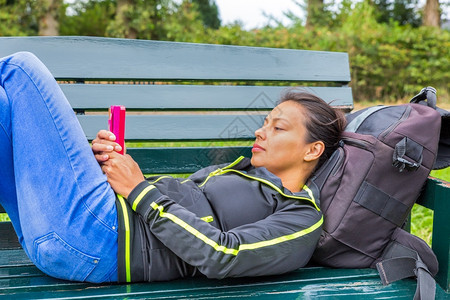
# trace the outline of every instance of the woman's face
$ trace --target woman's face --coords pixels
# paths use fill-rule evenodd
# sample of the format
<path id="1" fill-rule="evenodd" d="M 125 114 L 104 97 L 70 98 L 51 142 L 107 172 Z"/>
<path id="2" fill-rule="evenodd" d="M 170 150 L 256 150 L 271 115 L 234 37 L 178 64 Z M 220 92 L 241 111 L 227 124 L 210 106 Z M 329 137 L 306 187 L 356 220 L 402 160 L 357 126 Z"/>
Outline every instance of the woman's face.
<path id="1" fill-rule="evenodd" d="M 252 150 L 252 157 L 251 162 L 254 167 L 264 167 L 277 176 L 287 175 L 292 172 L 301 172 L 304 168 L 305 158 L 311 150 L 311 144 L 306 143 L 307 130 L 304 124 L 304 108 L 299 104 L 293 101 L 285 101 L 274 108 L 266 118 L 262 127 L 255 131 L 256 140 Z"/>

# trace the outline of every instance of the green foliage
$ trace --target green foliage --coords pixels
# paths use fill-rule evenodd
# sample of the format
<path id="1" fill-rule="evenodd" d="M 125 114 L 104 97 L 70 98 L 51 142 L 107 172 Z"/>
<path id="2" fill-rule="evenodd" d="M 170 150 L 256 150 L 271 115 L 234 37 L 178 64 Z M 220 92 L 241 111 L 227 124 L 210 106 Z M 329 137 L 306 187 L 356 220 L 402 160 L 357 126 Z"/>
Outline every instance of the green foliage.
<path id="1" fill-rule="evenodd" d="M 221 25 L 221 21 L 219 17 L 218 8 L 215 2 L 210 0 L 192 0 L 193 3 L 197 6 L 197 10 L 199 13 L 204 26 L 210 28 L 214 29 L 218 29 Z"/>
<path id="2" fill-rule="evenodd" d="M 448 46 L 450 45 L 450 33 L 433 28 L 424 27 L 414 28 L 410 26 L 401 26 L 395 23 L 387 24 L 377 22 L 373 7 L 364 2 L 357 4 L 340 29 L 339 33 L 347 45 L 337 44 L 344 47 L 336 50 L 349 52 L 352 72 L 352 86 L 356 99 L 391 101 L 408 98 L 416 93 L 424 86 L 431 85 L 448 95 L 449 81 L 450 54 Z"/>
<path id="3" fill-rule="evenodd" d="M 165 20 L 167 16 L 171 14 L 173 6 L 172 1 L 166 0 L 131 0 L 127 1 L 121 0 L 127 3 L 123 6 L 122 6 L 124 18 L 125 19 L 117 18 L 117 11 L 116 14 L 116 18 L 108 24 L 107 32 L 107 36 L 114 37 L 128 37 L 129 31 L 135 32 L 138 39 L 153 39 L 158 40 L 163 39 L 166 35 Z"/>
<path id="4" fill-rule="evenodd" d="M 38 20 L 37 11 L 36 7 L 35 2 L 31 2 L 26 0 L 0 0 L 0 36 L 17 36 L 36 35 L 38 31 Z"/>
<path id="5" fill-rule="evenodd" d="M 413 96 L 425 86 L 433 86 L 438 89 L 439 103 L 450 103 L 450 31 L 426 27 L 416 28 L 410 25 L 401 25 L 397 23 L 378 23 L 375 7 L 366 1 L 352 5 L 350 1 L 342 1 L 340 9 L 340 13 L 333 16 L 331 26 L 315 26 L 307 29 L 300 21 L 289 27 L 270 27 L 249 31 L 245 31 L 237 24 L 222 27 L 207 36 L 204 42 L 213 43 L 298 49 L 332 51 L 340 51 L 349 53 L 352 80 L 350 84 L 356 101 L 378 101 L 387 102 L 400 101 L 404 102 Z M 184 40 L 190 40 L 185 35 Z"/>
<path id="6" fill-rule="evenodd" d="M 418 5 L 418 0 L 375 0 L 374 3 L 377 9 L 377 21 L 384 23 L 396 22 L 402 25 L 410 24 L 415 27 L 419 27 L 422 22 L 420 14 L 415 10 Z"/>
<path id="7" fill-rule="evenodd" d="M 247 31 L 238 23 L 217 28 L 217 7 L 212 0 L 185 0 L 181 1 L 167 0 L 77 0 L 61 8 L 60 19 L 60 34 L 65 35 L 87 35 L 117 37 L 129 37 L 130 31 L 137 38 L 175 41 L 270 47 L 329 51 L 340 51 L 349 53 L 352 80 L 350 84 L 352 88 L 355 101 L 381 101 L 385 102 L 406 101 L 425 86 L 434 86 L 438 89 L 439 104 L 447 103 L 446 108 L 450 105 L 450 31 L 426 27 L 415 27 L 409 24 L 403 25 L 408 18 L 402 13 L 413 15 L 416 0 L 345 0 L 337 2 L 333 0 L 317 1 L 325 13 L 321 14 L 311 27 L 305 27 L 304 20 L 290 13 L 290 18 L 295 22 L 289 27 L 278 25 Z M 0 0 L 0 35 L 36 35 L 38 31 L 38 22 L 40 13 L 39 3 L 46 0 Z M 123 18 L 117 18 L 117 8 L 121 2 Z M 300 2 L 309 3 L 305 0 L 298 0 L 297 4 L 301 6 Z"/>
<path id="8" fill-rule="evenodd" d="M 109 23 L 113 20 L 115 13 L 116 1 L 114 0 L 87 1 L 77 0 L 70 7 L 72 11 L 71 15 L 64 15 L 64 17 L 60 19 L 60 34 L 65 35 L 99 36 L 106 36 L 106 29 Z"/>
<path id="9" fill-rule="evenodd" d="M 181 3 L 182 4 L 177 5 L 170 15 L 167 17 L 167 21 L 165 22 L 166 36 L 162 39 L 172 41 L 200 43 L 205 42 L 208 29 L 203 24 L 200 14 L 196 8 L 196 5 L 190 1 L 186 0 Z"/>

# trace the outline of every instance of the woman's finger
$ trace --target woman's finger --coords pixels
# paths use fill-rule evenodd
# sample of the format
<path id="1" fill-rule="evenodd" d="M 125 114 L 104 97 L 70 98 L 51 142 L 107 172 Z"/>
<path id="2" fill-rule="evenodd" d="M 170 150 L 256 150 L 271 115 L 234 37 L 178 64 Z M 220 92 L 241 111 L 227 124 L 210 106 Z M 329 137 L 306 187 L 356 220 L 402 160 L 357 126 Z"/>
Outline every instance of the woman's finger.
<path id="1" fill-rule="evenodd" d="M 94 153 L 105 152 L 110 152 L 114 150 L 115 146 L 114 144 L 109 144 L 97 143 L 93 143 L 92 146 L 92 151 L 93 149 Z"/>
<path id="2" fill-rule="evenodd" d="M 108 154 L 104 154 L 102 153 L 100 154 L 96 154 L 94 155 L 96 160 L 97 160 L 98 163 L 103 163 L 108 161 L 110 157 Z"/>
<path id="3" fill-rule="evenodd" d="M 111 132 L 106 130 L 100 130 L 97 134 L 97 138 L 102 139 L 113 141 L 117 140 L 116 139 L 115 135 Z"/>

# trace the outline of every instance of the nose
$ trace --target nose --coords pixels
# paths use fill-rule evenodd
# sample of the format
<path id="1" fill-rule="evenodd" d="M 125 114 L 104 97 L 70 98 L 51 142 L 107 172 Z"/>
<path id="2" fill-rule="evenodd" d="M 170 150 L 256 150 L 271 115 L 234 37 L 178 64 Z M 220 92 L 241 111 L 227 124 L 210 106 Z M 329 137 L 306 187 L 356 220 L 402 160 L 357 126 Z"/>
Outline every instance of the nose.
<path id="1" fill-rule="evenodd" d="M 255 137 L 263 140 L 265 139 L 265 131 L 264 126 L 260 128 L 255 131 Z"/>

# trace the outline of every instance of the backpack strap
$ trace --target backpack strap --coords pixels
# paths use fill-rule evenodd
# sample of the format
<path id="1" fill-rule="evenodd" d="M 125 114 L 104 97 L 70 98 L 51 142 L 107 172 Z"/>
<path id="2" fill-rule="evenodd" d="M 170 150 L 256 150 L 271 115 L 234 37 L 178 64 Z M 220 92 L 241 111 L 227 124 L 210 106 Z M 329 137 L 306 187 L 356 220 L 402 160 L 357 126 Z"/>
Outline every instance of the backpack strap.
<path id="1" fill-rule="evenodd" d="M 429 87 L 423 88 L 420 93 L 413 97 L 410 101 L 410 103 L 418 103 L 426 100 L 426 104 L 430 107 L 434 109 L 436 109 L 437 100 L 436 93 L 436 89 L 430 86 Z"/>
<path id="2" fill-rule="evenodd" d="M 436 89 L 430 87 L 423 88 L 420 93 L 413 97 L 410 102 L 428 106 L 436 110 L 441 116 L 441 131 L 440 136 L 439 147 L 436 160 L 433 169 L 442 169 L 450 166 L 450 113 L 449 111 L 439 108 L 436 104 L 437 102 Z"/>
<path id="3" fill-rule="evenodd" d="M 423 158 L 423 146 L 415 142 L 411 138 L 405 137 L 395 145 L 393 156 L 393 166 L 398 168 L 399 172 L 403 172 L 404 170 L 411 171 L 416 171 L 421 166 Z M 409 161 L 406 157 L 413 158 L 416 162 Z"/>
<path id="4" fill-rule="evenodd" d="M 431 300 L 435 298 L 436 284 L 431 272 L 415 250 L 394 240 L 387 245 L 380 262 L 376 263 L 376 267 L 382 280 L 383 285 L 387 285 L 398 280 L 410 277 L 417 277 L 417 286 L 414 298 L 414 300 Z"/>

